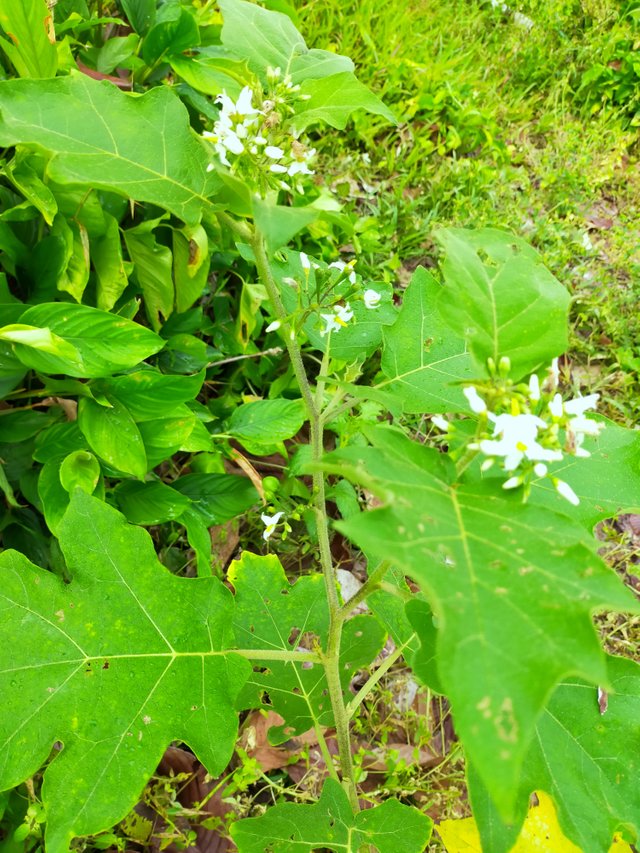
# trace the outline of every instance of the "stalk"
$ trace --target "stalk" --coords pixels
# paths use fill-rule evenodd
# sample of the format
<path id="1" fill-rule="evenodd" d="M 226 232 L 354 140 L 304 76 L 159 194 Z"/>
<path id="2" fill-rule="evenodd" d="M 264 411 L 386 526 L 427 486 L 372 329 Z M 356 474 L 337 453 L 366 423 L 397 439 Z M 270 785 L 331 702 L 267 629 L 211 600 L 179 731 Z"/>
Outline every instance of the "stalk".
<path id="1" fill-rule="evenodd" d="M 351 750 L 349 722 L 341 685 L 339 660 L 342 629 L 344 617 L 338 594 L 337 579 L 331 555 L 326 508 L 324 476 L 319 470 L 314 470 L 313 477 L 314 506 L 321 567 L 324 579 L 329 611 L 329 634 L 326 652 L 322 656 L 336 728 L 342 782 L 354 811 L 359 809 Z M 310 425 L 312 456 L 313 463 L 318 463 L 324 453 L 322 413 L 324 382 L 320 380 L 314 397 L 304 366 L 301 349 L 287 315 L 270 268 L 262 234 L 257 230 L 252 233 L 250 241 L 254 254 L 258 275 L 268 294 L 273 306 L 276 317 L 281 323 L 290 360 L 305 404 Z M 234 219 L 224 216 L 225 223 L 236 230 Z M 326 369 L 328 357 L 325 353 L 321 371 Z"/>

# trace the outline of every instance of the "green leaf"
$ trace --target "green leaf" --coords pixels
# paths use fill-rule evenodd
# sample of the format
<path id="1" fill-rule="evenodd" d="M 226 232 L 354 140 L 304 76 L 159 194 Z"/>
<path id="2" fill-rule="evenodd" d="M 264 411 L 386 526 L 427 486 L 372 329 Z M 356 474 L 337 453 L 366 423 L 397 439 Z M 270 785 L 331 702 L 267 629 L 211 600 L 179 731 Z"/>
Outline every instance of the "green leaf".
<path id="1" fill-rule="evenodd" d="M 201 516 L 208 526 L 224 523 L 250 508 L 258 499 L 257 491 L 247 478 L 224 474 L 208 474 L 188 474 L 173 481 L 171 487 L 189 498 L 193 503 L 193 510 Z"/>
<path id="2" fill-rule="evenodd" d="M 194 429 L 196 422 L 196 416 L 185 406 L 180 406 L 178 411 L 174 410 L 170 416 L 154 420 L 147 420 L 139 423 L 138 428 L 143 440 L 147 459 L 147 467 L 151 469 L 170 457 L 185 445 Z"/>
<path id="3" fill-rule="evenodd" d="M 88 398 L 81 398 L 78 407 L 78 424 L 89 445 L 98 457 L 117 470 L 142 479 L 147 471 L 147 458 L 141 433 L 127 409 L 127 408 L 114 398 L 109 407 L 103 406 Z"/>
<path id="4" fill-rule="evenodd" d="M 198 226 L 179 230 L 174 228 L 172 237 L 173 257 L 173 272 L 175 284 L 176 309 L 178 313 L 184 313 L 201 297 L 207 286 L 210 266 L 210 258 L 208 238 L 206 233 L 202 226 Z"/>
<path id="5" fill-rule="evenodd" d="M 138 201 L 151 202 L 171 212 L 188 223 L 197 224 L 210 196 L 220 183 L 213 173 L 207 173 L 208 157 L 204 147 L 190 131 L 187 110 L 167 86 L 157 87 L 140 96 L 123 93 L 109 82 L 99 82 L 81 74 L 49 80 L 17 80 L 0 82 L 0 145 L 6 146 L 18 143 L 40 148 L 52 155 L 47 167 L 47 176 L 60 183 L 80 184 L 117 192 Z"/>
<path id="6" fill-rule="evenodd" d="M 329 77 L 304 81 L 301 86 L 301 94 L 308 97 L 297 110 L 292 120 L 297 132 L 301 132 L 317 122 L 324 122 L 337 129 L 344 129 L 353 112 L 360 109 L 381 116 L 393 124 L 397 124 L 395 117 L 388 107 L 350 72 L 343 72 Z"/>
<path id="7" fill-rule="evenodd" d="M 275 11 L 265 10 L 256 4 L 239 0 L 218 0 L 224 21 L 221 38 L 225 47 L 247 62 L 249 68 L 265 81 L 267 67 L 278 68 L 291 74 L 294 84 L 306 79 L 353 71 L 353 63 L 348 58 L 320 50 L 309 50 L 303 38 L 287 15 Z"/>
<path id="8" fill-rule="evenodd" d="M 447 324 L 459 335 L 465 338 L 480 370 L 486 372 L 486 358 L 492 358 L 497 366 L 501 356 L 511 359 L 511 378 L 516 380 L 565 351 L 568 346 L 567 331 L 570 294 L 544 266 L 538 255 L 524 240 L 492 228 L 469 231 L 462 229 L 442 229 L 435 234 L 447 254 L 441 267 L 445 285 L 438 301 L 438 308 Z"/>
<path id="9" fill-rule="evenodd" d="M 168 58 L 172 68 L 184 81 L 199 92 L 212 96 L 216 96 L 224 90 L 232 99 L 236 100 L 250 76 L 250 72 L 247 65 L 243 60 L 235 59 L 223 54 L 219 55 L 211 54 L 212 50 L 222 51 L 222 48 L 206 48 L 194 56 L 173 55 Z"/>
<path id="10" fill-rule="evenodd" d="M 358 853 L 373 846 L 379 853 L 419 853 L 424 850 L 431 835 L 433 823 L 431 819 L 414 808 L 401 804 L 396 800 L 388 800 L 376 807 L 353 814 L 346 792 L 336 780 L 327 779 L 318 803 L 310 805 L 300 805 L 288 803 L 273 806 L 261 817 L 237 821 L 232 826 L 231 833 L 240 853 L 264 853 L 271 850 L 280 853 L 308 853 L 322 848 L 341 853 Z"/>
<path id="11" fill-rule="evenodd" d="M 123 260 L 119 224 L 115 218 L 105 211 L 106 228 L 102 236 L 91 242 L 91 258 L 96 273 L 97 283 L 97 307 L 102 310 L 108 311 L 112 309 L 128 285 L 128 279 Z"/>
<path id="12" fill-rule="evenodd" d="M 189 506 L 181 516 L 180 521 L 185 527 L 189 544 L 195 553 L 198 577 L 207 577 L 212 575 L 212 546 L 211 535 L 206 523 L 201 514 Z"/>
<path id="13" fill-rule="evenodd" d="M 29 162 L 27 157 L 17 155 L 12 162 L 6 165 L 7 175 L 11 181 L 42 215 L 48 225 L 52 225 L 53 221 L 58 210 L 58 206 L 55 197 L 48 186 L 44 183 Z"/>
<path id="14" fill-rule="evenodd" d="M 147 33 L 143 41 L 142 56 L 145 62 L 151 66 L 156 64 L 168 54 L 179 54 L 198 45 L 200 41 L 199 29 L 193 13 L 178 3 L 170 0 L 159 7 L 156 17 L 156 22 Z"/>
<path id="15" fill-rule="evenodd" d="M 18 385 L 26 374 L 25 366 L 14 356 L 12 347 L 8 344 L 0 342 L 0 398 L 4 397 Z"/>
<path id="16" fill-rule="evenodd" d="M 0 328 L 0 340 L 4 340 L 19 346 L 14 347 L 23 362 L 30 366 L 34 366 L 31 362 L 47 365 L 42 369 L 54 372 L 57 365 L 57 360 L 63 361 L 73 369 L 79 369 L 81 358 L 79 351 L 71 343 L 52 332 L 47 328 L 40 328 L 24 324 L 14 324 Z M 49 359 L 44 354 L 54 356 L 55 360 Z"/>
<path id="17" fill-rule="evenodd" d="M 34 460 L 44 463 L 52 459 L 59 459 L 77 450 L 87 449 L 87 443 L 79 429 L 76 421 L 56 424 L 38 435 L 33 456 Z"/>
<path id="18" fill-rule="evenodd" d="M 55 38 L 51 13 L 45 0 L 3 0 L 0 10 L 0 25 L 9 38 L 0 40 L 0 45 L 21 77 L 41 78 L 54 77 L 58 66 Z"/>
<path id="19" fill-rule="evenodd" d="M 141 525 L 154 525 L 178 519 L 191 504 L 190 499 L 161 481 L 143 482 L 124 481 L 118 484 L 113 493 L 119 508 L 130 522 Z"/>
<path id="20" fill-rule="evenodd" d="M 476 766 L 500 812 L 508 819 L 515 804 L 515 788 L 537 719 L 552 689 L 570 673 L 597 683 L 606 683 L 604 659 L 590 616 L 594 609 L 608 607 L 632 611 L 639 607 L 612 571 L 597 556 L 593 539 L 576 522 L 539 507 L 521 504 L 518 496 L 506 494 L 499 485 L 471 479 L 468 483 L 451 485 L 452 475 L 444 455 L 412 442 L 394 430 L 379 428 L 370 431 L 375 448 L 346 448 L 328 455 L 324 468 L 367 486 L 385 501 L 386 507 L 335 523 L 337 528 L 369 553 L 390 560 L 419 583 L 438 621 L 438 672 L 443 691 L 450 698 L 458 732 L 471 762 Z M 432 626 L 428 626 L 427 643 L 432 635 Z"/>
<path id="21" fill-rule="evenodd" d="M 116 398 L 126 406 L 134 419 L 139 422 L 164 418 L 181 404 L 194 400 L 200 392 L 205 376 L 205 371 L 191 375 L 165 375 L 154 369 L 139 370 L 122 376 L 113 377 L 92 385 L 99 392 Z"/>
<path id="22" fill-rule="evenodd" d="M 58 290 L 68 292 L 76 301 L 80 302 L 89 279 L 89 241 L 86 228 L 79 221 L 68 220 L 62 214 L 58 214 L 55 218 L 51 231 L 52 236 L 58 238 L 63 249 L 63 263 L 57 283 Z"/>
<path id="23" fill-rule="evenodd" d="M 172 274 L 173 259 L 171 250 L 157 242 L 153 229 L 158 220 L 144 222 L 139 226 L 124 231 L 124 237 L 129 255 L 134 264 L 135 275 L 142 290 L 146 311 L 152 326 L 157 331 L 174 310 L 174 286 Z"/>
<path id="24" fill-rule="evenodd" d="M 270 253 L 272 253 L 289 242 L 293 236 L 305 228 L 320 216 L 320 211 L 310 206 L 304 207 L 294 207 L 275 204 L 255 196 L 252 201 L 254 220 L 256 225 L 264 236 Z"/>
<path id="25" fill-rule="evenodd" d="M 144 35 L 154 23 L 156 14 L 156 0 L 121 0 L 121 4 L 129 22 L 135 31 L 140 35 Z"/>
<path id="26" fill-rule="evenodd" d="M 244 551 L 242 557 L 230 565 L 228 577 L 236 592 L 236 612 L 234 623 L 238 646 L 247 649 L 276 649 L 284 651 L 314 651 L 316 646 L 326 648 L 329 623 L 329 615 L 323 578 L 321 574 L 307 575 L 290 584 L 278 559 L 274 556 L 259 556 Z M 242 695 L 243 706 L 256 707 L 264 690 L 268 693 L 271 707 L 285 719 L 285 725 L 271 727 L 268 739 L 273 743 L 284 742 L 295 733 L 301 733 L 313 726 L 332 726 L 333 718 L 326 679 L 322 664 L 310 662 L 296 664 L 290 661 L 269 661 L 267 670 L 262 659 Z M 357 616 L 344 623 L 340 655 L 340 675 L 343 691 L 348 691 L 350 680 L 358 669 L 371 663 L 384 645 L 386 634 L 378 621 L 372 616 Z"/>
<path id="27" fill-rule="evenodd" d="M 92 494 L 96 488 L 101 474 L 101 468 L 96 458 L 85 450 L 78 450 L 66 457 L 61 464 L 59 473 L 61 485 L 71 495 L 77 487 L 88 494 Z"/>
<path id="28" fill-rule="evenodd" d="M 0 415 L 0 443 L 11 444 L 27 440 L 52 424 L 52 418 L 50 414 L 33 410 L 21 411 L 13 411 L 9 409 L 3 409 Z"/>
<path id="29" fill-rule="evenodd" d="M 640 666 L 634 661 L 611 656 L 608 660 L 610 691 L 603 702 L 606 709 L 601 713 L 596 688 L 581 681 L 569 680 L 556 689 L 536 728 L 536 736 L 526 758 L 519 786 L 517 818 L 510 827 L 502 823 L 474 768 L 470 768 L 469 781 L 474 813 L 484 848 L 495 853 L 506 853 L 511 850 L 527 812 L 530 795 L 534 790 L 548 792 L 553 798 L 563 832 L 584 853 L 599 853 L 610 848 L 615 831 L 624 826 L 635 831 L 636 841 L 640 835 L 640 789 L 637 784 L 640 761 Z"/>
<path id="30" fill-rule="evenodd" d="M 292 437 L 298 433 L 306 419 L 305 409 L 302 400 L 296 400 L 275 399 L 273 400 L 261 400 L 240 405 L 234 410 L 228 423 L 227 432 L 241 441 L 245 440 L 255 443 L 274 444 Z"/>
<path id="31" fill-rule="evenodd" d="M 584 449 L 592 453 L 588 460 L 566 455 L 561 463 L 553 466 L 552 474 L 568 482 L 580 499 L 580 505 L 571 508 L 571 515 L 580 519 L 590 531 L 599 520 L 618 516 L 622 512 L 640 512 L 640 434 L 635 430 L 625 428 L 599 417 L 607 426 L 597 437 L 585 437 Z M 567 509 L 566 501 L 560 497 L 547 478 L 533 482 L 530 501 L 564 513 Z"/>
<path id="32" fill-rule="evenodd" d="M 110 827 L 131 809 L 171 740 L 187 742 L 212 774 L 219 774 L 230 759 L 238 729 L 234 701 L 250 670 L 245 661 L 227 651 L 232 643 L 232 596 L 217 579 L 185 579 L 172 576 L 158 563 L 150 537 L 142 529 L 129 526 L 118 512 L 78 490 L 59 529 L 60 544 L 73 580 L 70 584 L 36 567 L 15 551 L 1 554 L 3 616 L 0 632 L 0 688 L 11 711 L 0 718 L 0 739 L 4 745 L 0 761 L 1 787 L 11 788 L 35 773 L 47 761 L 57 740 L 64 745 L 44 770 L 43 800 L 46 812 L 46 843 L 49 853 L 67 853 L 73 836 L 93 834 Z"/>
<path id="33" fill-rule="evenodd" d="M 442 321 L 436 308 L 436 303 L 442 289 L 430 273 L 419 267 L 415 272 L 404 295 L 400 315 L 393 326 L 383 330 L 384 347 L 381 368 L 387 379 L 375 386 L 399 397 L 405 412 L 411 413 L 468 411 L 468 404 L 457 383 L 473 379 L 471 358 L 462 339 L 452 333 Z"/>
<path id="34" fill-rule="evenodd" d="M 45 303 L 30 308 L 21 316 L 25 323 L 40 327 L 43 332 L 50 331 L 55 350 L 48 349 L 45 356 L 25 343 L 15 343 L 14 348 L 16 354 L 25 365 L 45 373 L 63 373 L 77 377 L 100 377 L 136 366 L 139 362 L 162 349 L 165 342 L 150 330 L 126 318 L 86 306 L 68 303 Z M 59 338 L 64 340 L 64 350 L 55 352 Z M 80 357 L 79 361 L 73 354 L 77 352 Z"/>

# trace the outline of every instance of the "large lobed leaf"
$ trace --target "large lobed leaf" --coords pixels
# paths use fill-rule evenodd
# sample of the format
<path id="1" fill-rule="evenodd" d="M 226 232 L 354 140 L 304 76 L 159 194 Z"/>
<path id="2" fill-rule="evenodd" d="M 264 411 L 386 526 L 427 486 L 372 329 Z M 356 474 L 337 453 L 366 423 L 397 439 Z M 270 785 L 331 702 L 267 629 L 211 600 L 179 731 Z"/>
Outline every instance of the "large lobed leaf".
<path id="1" fill-rule="evenodd" d="M 0 145 L 7 146 L 20 143 L 44 150 L 51 155 L 46 174 L 59 183 L 87 185 L 120 193 L 138 201 L 151 202 L 192 224 L 200 219 L 203 206 L 219 183 L 213 172 L 207 172 L 208 158 L 204 148 L 189 130 L 187 110 L 167 86 L 155 88 L 141 96 L 125 94 L 108 82 L 99 82 L 80 74 L 48 80 L 17 80 L 0 82 Z"/>
<path id="2" fill-rule="evenodd" d="M 610 656 L 608 660 L 610 692 L 605 703 L 601 705 L 595 687 L 577 680 L 568 681 L 557 688 L 536 727 L 536 735 L 528 752 L 519 784 L 517 818 L 510 827 L 503 825 L 474 768 L 469 771 L 470 792 L 476 820 L 485 849 L 495 853 L 507 853 L 512 847 L 525 817 L 530 795 L 534 790 L 549 792 L 555 802 L 562 831 L 585 853 L 598 853 L 609 849 L 615 830 L 625 827 L 640 837 L 640 788 L 637 783 L 640 770 L 640 665 L 630 660 Z"/>
<path id="3" fill-rule="evenodd" d="M 59 530 L 60 544 L 73 580 L 68 586 L 58 577 L 36 567 L 20 554 L 8 551 L 0 556 L 2 619 L 0 623 L 0 689 L 4 700 L 0 723 L 0 788 L 11 788 L 39 770 L 58 741 L 62 746 L 44 772 L 43 797 L 47 813 L 47 850 L 51 853 L 67 853 L 72 836 L 96 833 L 112 825 L 132 807 L 167 745 L 176 738 L 188 744 L 212 773 L 221 772 L 232 752 L 237 731 L 234 702 L 251 669 L 244 659 L 228 651 L 234 641 L 232 628 L 233 598 L 218 579 L 179 579 L 170 574 L 158 563 L 149 534 L 126 523 L 119 512 L 77 490 Z"/>
<path id="4" fill-rule="evenodd" d="M 381 853 L 421 853 L 430 837 L 433 823 L 430 818 L 411 807 L 391 799 L 378 806 L 353 814 L 345 791 L 336 780 L 327 779 L 319 801 L 312 805 L 281 804 L 271 808 L 262 817 L 237 821 L 232 828 L 232 836 L 238 847 L 239 853 L 311 853 L 316 850 L 326 849 L 340 853 L 355 853 L 373 848 Z"/>
<path id="5" fill-rule="evenodd" d="M 453 484 L 446 457 L 410 441 L 391 429 L 372 430 L 373 448 L 347 448 L 328 455 L 323 467 L 366 485 L 386 501 L 386 507 L 338 522 L 337 527 L 370 553 L 393 561 L 421 585 L 438 621 L 437 652 L 439 682 L 452 703 L 456 725 L 471 762 L 475 765 L 500 813 L 507 817 L 513 813 L 518 778 L 538 717 L 555 685 L 570 673 L 596 683 L 607 683 L 605 661 L 589 616 L 596 608 L 639 609 L 632 597 L 596 554 L 593 541 L 581 525 L 544 508 L 520 504 L 518 496 L 505 494 L 497 485 L 472 479 L 465 485 Z M 433 644 L 433 626 L 428 624 L 425 631 L 427 644 Z M 421 634 L 419 621 L 413 625 Z"/>

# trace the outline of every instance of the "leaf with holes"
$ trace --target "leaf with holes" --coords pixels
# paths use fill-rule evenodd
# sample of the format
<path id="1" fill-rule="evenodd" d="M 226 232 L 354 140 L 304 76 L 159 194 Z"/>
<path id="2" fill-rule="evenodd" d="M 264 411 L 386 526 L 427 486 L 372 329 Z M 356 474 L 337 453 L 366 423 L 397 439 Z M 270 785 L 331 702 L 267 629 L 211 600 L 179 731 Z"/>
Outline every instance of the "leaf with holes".
<path id="1" fill-rule="evenodd" d="M 513 813 L 518 779 L 537 719 L 555 685 L 568 674 L 576 674 L 596 684 L 607 682 L 606 663 L 590 618 L 594 609 L 608 607 L 631 611 L 639 609 L 630 594 L 596 554 L 594 541 L 579 524 L 544 508 L 521 504 L 518 496 L 505 493 L 498 485 L 471 478 L 466 484 L 453 484 L 454 473 L 441 453 L 410 441 L 395 430 L 379 427 L 368 431 L 375 447 L 341 449 L 328 455 L 322 467 L 365 485 L 384 500 L 387 506 L 336 523 L 336 527 L 375 557 L 389 559 L 420 584 L 440 626 L 437 641 L 438 673 L 443 690 L 451 700 L 457 728 L 471 762 L 475 765 L 501 813 L 507 818 Z M 433 628 L 427 625 L 427 643 L 431 643 Z"/>
<path id="2" fill-rule="evenodd" d="M 326 648 L 329 623 L 329 615 L 323 576 L 319 574 L 305 575 L 290 585 L 276 556 L 263 557 L 245 552 L 239 560 L 231 564 L 228 576 L 236 591 L 236 612 L 234 624 L 238 646 L 245 649 L 270 649 L 290 652 L 295 649 L 302 654 Z M 314 726 L 329 726 L 334 723 L 324 670 L 320 663 L 305 660 L 298 664 L 287 661 L 269 661 L 267 670 L 261 659 L 260 670 L 254 673 L 242 695 L 242 707 L 255 707 L 260 704 L 260 694 L 266 691 L 272 708 L 284 718 L 285 725 L 268 730 L 271 743 L 279 743 Z M 358 669 L 371 663 L 382 648 L 386 635 L 380 623 L 373 616 L 356 616 L 345 623 L 341 642 L 340 672 L 343 689 L 347 689 L 351 678 Z"/>
<path id="3" fill-rule="evenodd" d="M 347 795 L 338 782 L 329 778 L 325 783 L 319 801 L 312 805 L 283 804 L 272 807 L 261 817 L 241 820 L 233 824 L 231 833 L 240 853 L 306 853 L 320 849 L 326 849 L 339 853 L 355 853 L 373 848 L 380 853 L 422 853 L 430 837 L 433 824 L 431 819 L 414 808 L 400 803 L 396 800 L 389 800 L 376 807 L 353 814 Z"/>
<path id="4" fill-rule="evenodd" d="M 46 842 L 49 853 L 67 853 L 73 836 L 93 834 L 111 826 L 131 809 L 171 740 L 187 742 L 212 774 L 220 773 L 230 758 L 237 733 L 236 698 L 251 670 L 245 659 L 231 653 L 233 598 L 219 580 L 175 578 L 158 563 L 149 534 L 127 524 L 119 512 L 77 490 L 57 533 L 73 581 L 67 586 L 60 578 L 37 567 L 17 552 L 5 551 L 0 557 L 2 612 L 0 627 L 0 682 L 4 711 L 0 717 L 0 777 L 2 789 L 13 787 L 40 770 L 58 741 L 64 745 L 44 771 L 43 798 L 47 816 Z"/>

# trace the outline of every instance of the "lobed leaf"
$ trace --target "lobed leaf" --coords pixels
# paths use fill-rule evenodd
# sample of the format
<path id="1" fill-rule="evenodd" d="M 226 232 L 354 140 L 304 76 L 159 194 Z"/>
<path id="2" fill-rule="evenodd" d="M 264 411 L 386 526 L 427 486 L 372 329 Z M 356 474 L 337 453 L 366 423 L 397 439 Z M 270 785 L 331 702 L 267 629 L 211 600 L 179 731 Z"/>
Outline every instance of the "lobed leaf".
<path id="1" fill-rule="evenodd" d="M 346 792 L 336 780 L 328 779 L 325 783 L 319 801 L 312 805 L 281 804 L 272 807 L 261 817 L 241 820 L 233 824 L 231 833 L 240 853 L 308 853 L 315 850 L 326 849 L 340 853 L 355 853 L 372 847 L 380 853 L 421 853 L 430 838 L 433 824 L 431 819 L 414 808 L 401 804 L 396 800 L 388 800 L 376 807 L 353 814 Z"/>
<path id="2" fill-rule="evenodd" d="M 543 508 L 524 504 L 493 484 L 472 479 L 463 485 L 453 484 L 446 459 L 436 451 L 415 444 L 393 430 L 379 428 L 370 432 L 375 448 L 346 448 L 328 455 L 322 467 L 367 486 L 386 502 L 386 507 L 338 522 L 335 526 L 376 557 L 390 559 L 420 584 L 438 620 L 437 656 L 439 681 L 452 703 L 457 728 L 471 762 L 476 766 L 500 813 L 508 817 L 515 807 L 515 788 L 538 716 L 557 682 L 572 673 L 598 684 L 607 680 L 604 658 L 590 618 L 594 609 L 608 607 L 632 611 L 639 608 L 625 588 L 595 553 L 594 542 L 578 523 Z M 426 642 L 432 643 L 433 627 L 428 624 Z"/>
<path id="3" fill-rule="evenodd" d="M 220 185 L 213 172 L 207 172 L 208 158 L 206 151 L 190 131 L 187 110 L 168 87 L 157 87 L 140 96 L 123 93 L 109 82 L 99 82 L 79 73 L 51 80 L 17 80 L 0 82 L 0 145 L 7 146 L 19 143 L 44 150 L 51 155 L 47 169 L 48 178 L 63 184 L 86 185 L 113 191 L 138 201 L 153 203 L 191 224 L 198 222 L 210 196 Z"/>
<path id="4" fill-rule="evenodd" d="M 58 741 L 63 745 L 45 769 L 42 795 L 47 817 L 46 842 L 49 853 L 67 853 L 73 836 L 93 834 L 111 826 L 129 811 L 171 740 L 187 742 L 212 774 L 220 772 L 230 757 L 238 731 L 234 701 L 249 673 L 249 664 L 229 650 L 233 643 L 231 627 L 233 600 L 227 589 L 216 579 L 185 579 L 172 576 L 158 562 L 148 533 L 128 525 L 117 511 L 77 490 L 58 532 L 61 548 L 72 577 L 70 584 L 30 563 L 23 555 L 8 551 L 0 555 L 2 618 L 0 625 L 0 684 L 5 710 L 0 719 L 0 785 L 6 790 L 39 771 Z"/>

